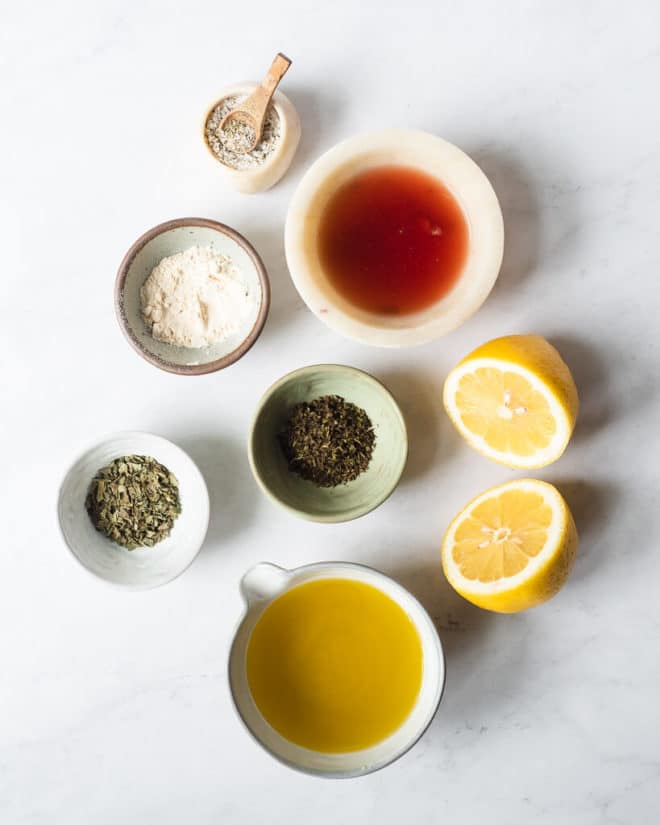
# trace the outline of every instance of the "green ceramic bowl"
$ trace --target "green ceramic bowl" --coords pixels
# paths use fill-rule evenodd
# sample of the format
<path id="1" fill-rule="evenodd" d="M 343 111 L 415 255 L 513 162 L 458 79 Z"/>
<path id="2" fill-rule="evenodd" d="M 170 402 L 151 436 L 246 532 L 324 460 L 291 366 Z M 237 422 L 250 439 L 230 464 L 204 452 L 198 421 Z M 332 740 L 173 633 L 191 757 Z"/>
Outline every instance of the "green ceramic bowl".
<path id="1" fill-rule="evenodd" d="M 352 520 L 369 512 L 385 501 L 397 486 L 407 459 L 407 433 L 404 419 L 396 402 L 388 390 L 372 376 L 355 368 L 339 365 L 323 364 L 301 368 L 286 375 L 269 388 L 262 398 L 252 423 L 248 446 L 250 464 L 256 480 L 267 496 L 297 516 L 318 522 L 333 523 Z M 336 394 L 364 409 L 372 421 L 376 436 L 374 452 L 368 469 L 353 482 L 333 488 L 321 488 L 289 471 L 277 438 L 284 426 L 290 410 L 296 404 L 330 394 Z"/>

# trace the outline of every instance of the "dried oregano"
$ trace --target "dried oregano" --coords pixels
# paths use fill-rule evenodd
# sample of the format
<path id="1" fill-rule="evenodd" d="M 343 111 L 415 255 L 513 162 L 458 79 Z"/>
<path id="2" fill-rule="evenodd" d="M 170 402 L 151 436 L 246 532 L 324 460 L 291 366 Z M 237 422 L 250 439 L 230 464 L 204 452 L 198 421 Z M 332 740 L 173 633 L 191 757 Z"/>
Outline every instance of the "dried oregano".
<path id="1" fill-rule="evenodd" d="M 169 535 L 173 525 L 181 510 L 177 478 L 152 457 L 136 455 L 119 457 L 97 472 L 90 485 L 85 504 L 88 513 L 96 529 L 118 544 L 130 550 L 145 546 L 151 547 Z"/>
<path id="2" fill-rule="evenodd" d="M 375 436 L 372 423 L 364 410 L 336 395 L 319 397 L 311 402 L 302 402 L 293 407 L 283 431 L 279 435 L 279 440 L 290 470 L 321 487 L 333 487 L 353 481 L 369 466 L 375 443 Z"/>

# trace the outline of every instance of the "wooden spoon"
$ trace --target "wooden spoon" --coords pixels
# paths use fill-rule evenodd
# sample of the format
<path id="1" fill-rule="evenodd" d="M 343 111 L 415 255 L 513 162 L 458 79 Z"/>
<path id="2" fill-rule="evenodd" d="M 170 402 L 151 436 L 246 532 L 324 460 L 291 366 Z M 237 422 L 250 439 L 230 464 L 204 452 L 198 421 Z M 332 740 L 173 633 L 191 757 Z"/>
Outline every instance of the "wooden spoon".
<path id="1" fill-rule="evenodd" d="M 252 151 L 261 140 L 266 112 L 274 92 L 282 78 L 291 64 L 291 60 L 281 53 L 278 53 L 273 61 L 265 78 L 255 91 L 236 108 L 227 113 L 221 122 L 217 131 L 222 140 L 220 133 L 224 131 L 228 132 L 232 120 L 238 121 L 248 126 L 254 135 L 248 130 L 240 135 L 241 141 L 233 141 L 232 151 L 242 154 Z"/>

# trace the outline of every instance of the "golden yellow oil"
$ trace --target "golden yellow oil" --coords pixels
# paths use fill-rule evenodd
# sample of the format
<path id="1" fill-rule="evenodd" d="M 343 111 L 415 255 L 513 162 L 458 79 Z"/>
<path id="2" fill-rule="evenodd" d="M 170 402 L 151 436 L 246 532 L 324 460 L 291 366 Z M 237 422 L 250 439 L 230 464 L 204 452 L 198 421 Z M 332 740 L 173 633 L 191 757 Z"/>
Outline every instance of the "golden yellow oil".
<path id="1" fill-rule="evenodd" d="M 293 588 L 275 600 L 263 613 L 252 632 L 247 649 L 247 677 L 252 696 L 262 715 L 283 737 L 300 746 L 326 753 L 351 752 L 369 747 L 386 738 L 402 724 L 414 706 L 421 686 L 423 659 L 421 642 L 413 622 L 399 605 L 376 587 L 350 579 L 326 578 L 312 581 Z"/>

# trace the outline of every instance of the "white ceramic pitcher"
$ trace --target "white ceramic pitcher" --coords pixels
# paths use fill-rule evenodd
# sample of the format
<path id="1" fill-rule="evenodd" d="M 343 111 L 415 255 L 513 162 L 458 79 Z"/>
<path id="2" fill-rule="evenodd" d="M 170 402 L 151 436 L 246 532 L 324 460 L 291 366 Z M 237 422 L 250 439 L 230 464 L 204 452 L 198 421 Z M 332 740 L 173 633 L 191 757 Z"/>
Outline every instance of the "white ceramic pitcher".
<path id="1" fill-rule="evenodd" d="M 250 733 L 271 755 L 291 767 L 314 775 L 339 778 L 359 776 L 375 771 L 391 763 L 405 753 L 420 739 L 432 720 L 441 699 L 445 681 L 445 662 L 438 634 L 428 614 L 422 606 L 407 590 L 385 575 L 369 567 L 343 562 L 309 564 L 290 571 L 269 563 L 258 564 L 247 572 L 241 582 L 241 591 L 246 603 L 246 611 L 235 634 L 229 657 L 229 677 L 231 694 L 239 715 Z M 306 749 L 287 740 L 271 727 L 261 714 L 252 698 L 248 684 L 246 668 L 246 654 L 251 633 L 261 615 L 271 602 L 293 587 L 319 578 L 341 578 L 359 581 L 377 588 L 398 604 L 406 613 L 414 624 L 422 644 L 423 668 L 421 688 L 415 705 L 404 723 L 386 739 L 367 749 L 346 753 L 324 753 Z"/>

